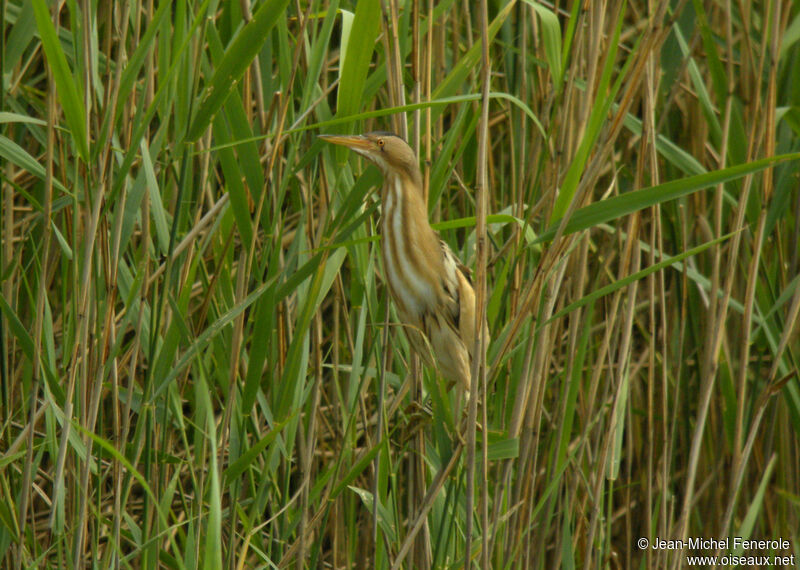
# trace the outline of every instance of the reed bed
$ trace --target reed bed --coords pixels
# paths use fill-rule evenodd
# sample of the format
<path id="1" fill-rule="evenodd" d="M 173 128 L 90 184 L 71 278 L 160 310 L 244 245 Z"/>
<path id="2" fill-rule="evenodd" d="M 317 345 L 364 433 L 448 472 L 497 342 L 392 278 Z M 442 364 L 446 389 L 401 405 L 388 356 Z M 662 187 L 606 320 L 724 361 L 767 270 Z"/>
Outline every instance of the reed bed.
<path id="1" fill-rule="evenodd" d="M 683 568 L 692 556 L 800 556 L 800 190 L 800 12 L 793 2 L 605 1 L 596 2 L 329 0 L 64 2 L 1 0 L 0 324 L 0 566 L 11 568 Z M 363 161 L 317 140 L 316 134 L 391 130 L 404 136 L 419 153 L 432 222 L 473 273 L 493 339 L 476 372 L 471 409 L 416 360 L 394 316 L 381 275 L 378 235 L 380 172 Z M 750 548 L 734 544 L 733 537 L 787 541 Z M 655 548 L 658 539 L 687 541 L 687 547 Z"/>

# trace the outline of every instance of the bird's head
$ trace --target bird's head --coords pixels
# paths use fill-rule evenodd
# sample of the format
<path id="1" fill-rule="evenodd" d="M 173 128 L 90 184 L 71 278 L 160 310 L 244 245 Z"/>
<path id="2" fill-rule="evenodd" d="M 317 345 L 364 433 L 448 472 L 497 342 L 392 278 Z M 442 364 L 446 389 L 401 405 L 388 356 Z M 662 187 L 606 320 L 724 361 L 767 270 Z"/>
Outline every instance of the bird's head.
<path id="1" fill-rule="evenodd" d="M 319 135 L 320 138 L 328 142 L 346 147 L 362 155 L 378 166 L 385 176 L 392 175 L 404 175 L 416 182 L 420 179 L 419 168 L 415 154 L 409 145 L 400 137 L 393 133 L 377 131 L 359 135 Z"/>

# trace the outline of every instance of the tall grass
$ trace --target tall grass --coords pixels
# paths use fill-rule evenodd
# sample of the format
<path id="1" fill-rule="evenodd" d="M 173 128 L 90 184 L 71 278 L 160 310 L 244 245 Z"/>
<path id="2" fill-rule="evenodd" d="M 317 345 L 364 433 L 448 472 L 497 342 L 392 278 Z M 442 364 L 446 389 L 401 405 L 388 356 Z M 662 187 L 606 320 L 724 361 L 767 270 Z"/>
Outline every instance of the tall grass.
<path id="1" fill-rule="evenodd" d="M 800 12 L 792 2 L 486 2 L 420 1 L 61 2 L 0 0 L 4 32 L 0 42 L 1 270 L 0 558 L 4 567 L 189 568 L 438 568 L 470 565 L 498 568 L 678 568 L 688 555 L 799 555 L 800 551 L 800 269 Z M 446 241 L 474 271 L 492 337 L 485 362 L 477 362 L 470 413 L 430 370 L 419 366 L 389 306 L 378 254 L 379 172 L 341 149 L 324 147 L 314 135 L 374 130 L 401 132 L 419 153 L 432 218 Z M 729 548 L 643 549 L 640 540 L 731 537 Z M 734 537 L 789 540 L 789 546 L 745 551 L 732 543 Z"/>

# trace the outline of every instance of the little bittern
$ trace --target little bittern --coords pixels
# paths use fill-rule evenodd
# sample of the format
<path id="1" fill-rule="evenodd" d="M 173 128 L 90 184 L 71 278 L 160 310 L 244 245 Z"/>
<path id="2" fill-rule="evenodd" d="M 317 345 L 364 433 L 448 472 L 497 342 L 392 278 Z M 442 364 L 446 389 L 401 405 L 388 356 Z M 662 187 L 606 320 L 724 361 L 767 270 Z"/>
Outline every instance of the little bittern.
<path id="1" fill-rule="evenodd" d="M 430 226 L 423 197 L 422 176 L 413 150 L 403 139 L 393 133 L 374 132 L 355 136 L 319 135 L 328 142 L 344 146 L 364 156 L 380 168 L 384 178 L 381 196 L 382 210 L 381 224 L 384 277 L 412 346 L 429 366 L 433 364 L 430 356 L 431 348 L 435 355 L 439 370 L 446 379 L 461 386 L 465 391 L 469 390 L 472 353 L 475 340 L 475 295 L 468 268 L 459 261 L 448 246 Z"/>

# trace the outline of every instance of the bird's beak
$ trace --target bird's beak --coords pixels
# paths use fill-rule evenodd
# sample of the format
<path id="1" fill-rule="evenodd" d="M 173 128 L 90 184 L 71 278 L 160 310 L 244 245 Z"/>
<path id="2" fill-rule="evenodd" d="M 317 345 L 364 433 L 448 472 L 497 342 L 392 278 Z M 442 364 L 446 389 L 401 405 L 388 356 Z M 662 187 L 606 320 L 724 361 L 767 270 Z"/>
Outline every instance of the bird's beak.
<path id="1" fill-rule="evenodd" d="M 371 141 L 362 135 L 318 135 L 318 138 L 320 138 L 327 142 L 347 147 L 357 152 L 361 151 L 361 152 L 370 150 L 372 147 Z"/>

